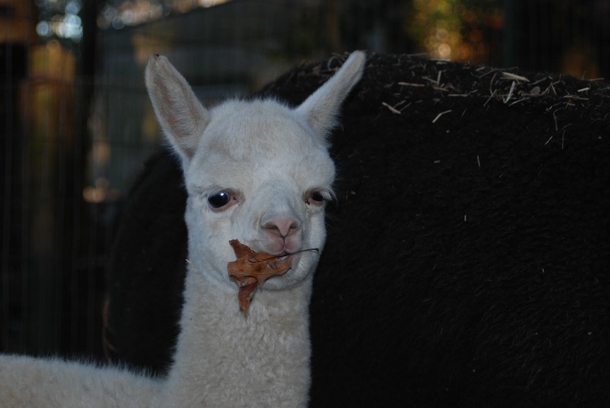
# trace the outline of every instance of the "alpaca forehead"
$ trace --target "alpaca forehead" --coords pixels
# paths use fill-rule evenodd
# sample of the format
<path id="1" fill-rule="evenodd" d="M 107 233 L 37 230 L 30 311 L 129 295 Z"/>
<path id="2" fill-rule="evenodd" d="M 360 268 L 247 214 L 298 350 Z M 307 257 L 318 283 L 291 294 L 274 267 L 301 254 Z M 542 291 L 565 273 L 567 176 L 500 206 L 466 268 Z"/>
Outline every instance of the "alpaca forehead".
<path id="1" fill-rule="evenodd" d="M 290 155 L 299 156 L 307 152 L 319 150 L 326 147 L 298 115 L 290 109 L 274 101 L 267 100 L 250 102 L 234 101 L 221 105 L 213 110 L 211 121 L 203 136 L 200 148 L 205 151 L 217 151 L 237 160 L 242 161 L 251 159 L 255 161 L 261 158 L 272 157 L 279 155 Z"/>
<path id="2" fill-rule="evenodd" d="M 272 101 L 241 102 L 235 101 L 218 107 L 213 111 L 212 118 L 201 139 L 191 166 L 192 180 L 195 184 L 200 184 L 202 180 L 206 180 L 206 184 L 222 187 L 241 187 L 257 185 L 259 181 L 276 178 L 286 178 L 294 180 L 299 187 L 304 188 L 315 186 L 329 187 L 335 177 L 334 165 L 328 154 L 325 143 L 307 127 L 293 111 Z"/>
<path id="3" fill-rule="evenodd" d="M 280 155 L 264 160 L 240 160 L 212 151 L 208 155 L 203 155 L 189 173 L 189 184 L 200 187 L 223 188 L 234 188 L 243 192 L 252 193 L 259 189 L 264 184 L 275 183 L 284 185 L 288 182 L 292 183 L 296 189 L 301 190 L 318 187 L 330 188 L 334 180 L 335 174 L 334 163 L 327 154 L 318 154 L 306 153 L 298 157 Z"/>

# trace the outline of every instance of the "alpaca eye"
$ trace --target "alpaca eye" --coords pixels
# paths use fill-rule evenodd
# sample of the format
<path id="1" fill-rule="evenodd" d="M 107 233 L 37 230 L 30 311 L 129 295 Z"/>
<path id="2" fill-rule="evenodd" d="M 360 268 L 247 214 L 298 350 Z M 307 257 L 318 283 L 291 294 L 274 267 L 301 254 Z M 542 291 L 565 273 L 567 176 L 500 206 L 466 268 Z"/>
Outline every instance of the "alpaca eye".
<path id="1" fill-rule="evenodd" d="M 315 201 L 321 202 L 325 200 L 324 199 L 323 195 L 319 192 L 313 192 L 311 195 L 311 199 Z"/>
<path id="2" fill-rule="evenodd" d="M 223 190 L 208 197 L 208 202 L 211 208 L 214 209 L 219 209 L 225 206 L 230 202 L 232 197 L 231 196 L 228 192 Z"/>
<path id="3" fill-rule="evenodd" d="M 319 206 L 323 204 L 326 200 L 322 192 L 318 191 L 312 191 L 307 197 L 305 201 L 306 201 L 307 204 L 311 204 Z"/>

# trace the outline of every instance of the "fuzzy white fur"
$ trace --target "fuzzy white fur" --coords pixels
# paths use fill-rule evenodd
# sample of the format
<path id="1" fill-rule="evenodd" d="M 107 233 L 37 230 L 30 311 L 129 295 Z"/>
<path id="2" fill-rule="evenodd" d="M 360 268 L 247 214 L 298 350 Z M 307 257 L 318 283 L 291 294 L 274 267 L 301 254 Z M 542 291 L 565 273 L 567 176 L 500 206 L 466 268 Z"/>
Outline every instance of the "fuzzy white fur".
<path id="1" fill-rule="evenodd" d="M 146 69 L 146 84 L 158 119 L 171 145 L 181 159 L 188 196 L 185 218 L 189 232 L 189 260 L 180 333 L 170 373 L 166 379 L 157 380 L 119 368 L 99 367 L 73 362 L 17 356 L 0 356 L 0 406 L 10 407 L 298 407 L 307 405 L 310 381 L 308 315 L 313 273 L 320 253 L 311 251 L 293 255 L 292 267 L 285 275 L 271 278 L 256 292 L 247 317 L 239 311 L 236 285 L 228 276 L 227 263 L 236 259 L 228 240 L 237 239 L 256 250 L 275 254 L 292 253 L 309 248 L 322 249 L 325 239 L 324 206 L 319 197 L 331 198 L 335 173 L 334 165 L 328 154 L 327 132 L 335 125 L 339 106 L 362 75 L 365 53 L 355 51 L 335 75 L 298 107 L 292 109 L 272 100 L 230 101 L 210 110 L 202 106 L 185 80 L 164 57 L 153 55 Z M 214 209 L 208 199 L 221 191 L 226 191 L 227 205 Z"/>

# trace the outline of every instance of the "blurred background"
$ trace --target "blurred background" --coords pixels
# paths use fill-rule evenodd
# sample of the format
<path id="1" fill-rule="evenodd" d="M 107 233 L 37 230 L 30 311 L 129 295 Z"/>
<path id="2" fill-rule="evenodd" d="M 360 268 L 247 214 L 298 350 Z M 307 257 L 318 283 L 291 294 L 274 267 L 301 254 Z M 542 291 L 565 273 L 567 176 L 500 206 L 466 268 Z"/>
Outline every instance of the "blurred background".
<path id="1" fill-rule="evenodd" d="M 376 53 L 422 53 L 431 57 L 498 67 L 518 67 L 523 70 L 562 73 L 588 79 L 610 77 L 610 1 L 602 0 L 117 0 L 0 0 L 0 262 L 0 349 L 5 352 L 102 357 L 102 312 L 105 289 L 105 269 L 121 207 L 146 158 L 160 146 L 159 131 L 144 88 L 143 69 L 151 53 L 166 54 L 193 86 L 199 97 L 207 102 L 254 92 L 299 62 L 329 58 L 334 54 L 361 48 Z"/>

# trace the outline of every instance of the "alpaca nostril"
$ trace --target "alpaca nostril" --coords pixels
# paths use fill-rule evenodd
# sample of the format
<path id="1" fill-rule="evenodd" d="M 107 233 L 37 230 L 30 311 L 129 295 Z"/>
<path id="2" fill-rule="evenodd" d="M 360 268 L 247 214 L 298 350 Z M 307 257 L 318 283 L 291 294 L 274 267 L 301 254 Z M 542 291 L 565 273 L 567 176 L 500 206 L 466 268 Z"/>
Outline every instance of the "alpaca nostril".
<path id="1" fill-rule="evenodd" d="M 301 225 L 300 225 L 299 221 L 293 218 L 275 218 L 269 221 L 262 224 L 262 228 L 269 231 L 276 233 L 281 237 L 284 238 L 291 234 L 300 229 Z"/>

